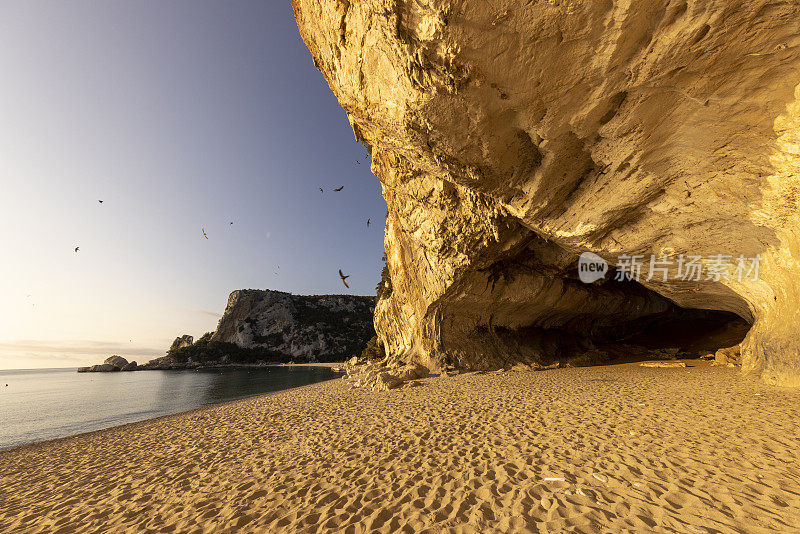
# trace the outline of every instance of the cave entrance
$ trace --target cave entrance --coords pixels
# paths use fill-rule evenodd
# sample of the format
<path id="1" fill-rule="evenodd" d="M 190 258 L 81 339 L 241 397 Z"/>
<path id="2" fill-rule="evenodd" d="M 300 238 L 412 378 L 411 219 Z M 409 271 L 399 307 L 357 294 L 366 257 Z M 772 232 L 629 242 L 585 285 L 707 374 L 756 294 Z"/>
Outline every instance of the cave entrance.
<path id="1" fill-rule="evenodd" d="M 617 329 L 611 328 L 597 337 L 594 342 L 600 349 L 621 356 L 622 348 L 639 347 L 631 357 L 642 351 L 653 351 L 677 349 L 676 356 L 682 358 L 698 358 L 714 353 L 720 349 L 738 345 L 746 336 L 752 325 L 734 313 L 724 311 L 683 308 L 677 307 L 669 312 L 638 320 Z"/>
<path id="2" fill-rule="evenodd" d="M 580 279 L 578 261 L 574 253 L 531 234 L 517 247 L 485 267 L 466 272 L 441 300 L 437 313 L 446 319 L 438 323 L 439 340 L 445 363 L 475 369 L 497 369 L 517 363 L 578 366 L 669 358 L 700 358 L 737 345 L 745 338 L 752 324 L 743 317 L 749 307 L 740 297 L 723 286 L 693 282 L 679 283 L 664 288 L 664 294 L 640 282 L 615 275 L 613 271 L 603 278 L 587 283 Z M 666 295 L 676 296 L 683 306 Z"/>
<path id="3" fill-rule="evenodd" d="M 633 301 L 638 297 L 644 297 L 645 302 L 661 302 L 667 304 L 665 309 L 630 319 L 615 317 L 604 325 L 602 320 L 590 334 L 591 343 L 609 357 L 615 363 L 663 357 L 689 359 L 713 356 L 718 350 L 736 346 L 743 341 L 752 326 L 751 322 L 731 310 L 746 310 L 748 305 L 737 295 L 712 287 L 703 305 L 710 305 L 708 309 L 682 305 L 637 281 L 618 276 L 614 270 L 610 276 L 595 286 L 602 292 L 598 295 L 623 293 Z M 700 285 L 687 285 L 682 294 L 696 295 Z M 699 304 L 697 296 L 687 302 Z M 722 309 L 709 309 L 717 303 Z"/>

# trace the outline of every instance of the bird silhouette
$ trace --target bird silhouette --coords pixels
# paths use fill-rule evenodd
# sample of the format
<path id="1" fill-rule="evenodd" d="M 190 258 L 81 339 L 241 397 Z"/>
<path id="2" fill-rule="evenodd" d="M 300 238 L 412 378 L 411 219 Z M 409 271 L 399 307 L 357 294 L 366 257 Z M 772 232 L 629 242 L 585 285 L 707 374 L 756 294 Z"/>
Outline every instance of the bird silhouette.
<path id="1" fill-rule="evenodd" d="M 208 237 L 203 227 L 202 232 L 203 234 L 206 239 L 208 240 Z"/>
<path id="2" fill-rule="evenodd" d="M 321 193 L 325 193 L 324 192 L 323 188 L 320 187 L 319 189 Z"/>
<path id="3" fill-rule="evenodd" d="M 356 160 L 356 163 L 360 165 L 360 161 L 358 160 Z"/>
<path id="4" fill-rule="evenodd" d="M 371 220 L 372 219 L 368 218 L 366 224 L 367 227 L 369 227 L 371 222 Z"/>
<path id="5" fill-rule="evenodd" d="M 103 200 L 98 200 L 98 201 L 101 205 L 103 202 Z"/>
<path id="6" fill-rule="evenodd" d="M 232 220 L 229 224 L 232 225 L 234 224 Z"/>
<path id="7" fill-rule="evenodd" d="M 77 253 L 79 251 L 79 247 L 75 247 L 74 251 Z"/>
<path id="8" fill-rule="evenodd" d="M 338 192 L 342 190 L 344 186 L 340 186 L 339 188 L 335 188 L 334 191 Z"/>
<path id="9" fill-rule="evenodd" d="M 339 270 L 339 275 L 345 287 L 349 288 L 349 286 L 346 280 L 346 279 L 350 277 L 350 275 L 344 275 L 341 270 L 340 268 Z"/>

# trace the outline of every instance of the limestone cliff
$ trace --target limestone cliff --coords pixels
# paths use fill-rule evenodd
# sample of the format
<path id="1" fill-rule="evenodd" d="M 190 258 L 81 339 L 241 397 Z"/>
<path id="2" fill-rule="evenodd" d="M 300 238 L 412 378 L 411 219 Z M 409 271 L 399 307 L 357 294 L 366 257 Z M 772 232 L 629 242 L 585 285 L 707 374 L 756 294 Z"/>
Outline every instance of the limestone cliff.
<path id="1" fill-rule="evenodd" d="M 732 312 L 753 325 L 740 349 L 743 370 L 780 384 L 800 384 L 800 254 L 798 202 L 800 160 L 800 2 L 737 0 L 538 0 L 292 0 L 299 28 L 314 60 L 349 117 L 356 136 L 371 148 L 373 172 L 380 178 L 388 208 L 385 242 L 391 286 L 377 305 L 374 324 L 390 356 L 436 367 L 447 363 L 489 368 L 584 349 L 601 336 L 619 336 L 634 325 L 693 309 Z M 584 284 L 577 280 L 577 257 L 590 250 L 614 265 L 629 255 L 667 257 L 674 261 L 662 279 Z M 701 265 L 720 255 L 761 259 L 758 277 L 680 279 L 676 260 L 683 255 L 702 256 Z"/>
<path id="2" fill-rule="evenodd" d="M 186 334 L 177 337 L 173 342 L 167 352 L 190 346 L 193 344 L 194 340 L 193 336 Z"/>
<path id="3" fill-rule="evenodd" d="M 371 297 L 340 295 L 305 296 L 277 291 L 248 289 L 235 291 L 230 294 L 226 309 L 210 341 L 233 343 L 242 348 L 261 348 L 304 361 L 333 360 L 346 358 L 361 352 L 369 339 L 375 335 L 372 320 L 375 300 Z"/>

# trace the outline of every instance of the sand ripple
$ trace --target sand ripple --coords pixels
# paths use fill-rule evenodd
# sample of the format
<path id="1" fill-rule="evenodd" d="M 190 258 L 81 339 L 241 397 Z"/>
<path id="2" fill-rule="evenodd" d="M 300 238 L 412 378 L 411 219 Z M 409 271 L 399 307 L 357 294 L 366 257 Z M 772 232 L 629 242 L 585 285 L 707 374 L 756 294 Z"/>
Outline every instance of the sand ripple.
<path id="1" fill-rule="evenodd" d="M 350 389 L 340 380 L 0 453 L 0 532 L 416 532 L 765 532 L 797 532 L 800 521 L 800 392 L 763 385 L 737 376 L 734 370 L 690 362 L 687 368 L 655 369 L 629 365 L 536 372 L 476 373 L 422 380 L 419 387 L 380 393 Z"/>

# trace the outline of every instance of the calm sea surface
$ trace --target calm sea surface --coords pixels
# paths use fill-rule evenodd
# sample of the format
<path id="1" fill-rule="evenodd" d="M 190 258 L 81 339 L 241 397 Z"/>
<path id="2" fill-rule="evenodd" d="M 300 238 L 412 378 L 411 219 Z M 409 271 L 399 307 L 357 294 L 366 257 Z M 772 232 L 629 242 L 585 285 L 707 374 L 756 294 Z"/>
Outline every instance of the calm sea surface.
<path id="1" fill-rule="evenodd" d="M 337 374 L 325 367 L 271 367 L 267 368 L 185 371 L 151 371 L 104 373 L 77 373 L 75 369 L 0 370 L 0 449 L 101 429 L 261 393 L 277 391 L 334 378 Z"/>

